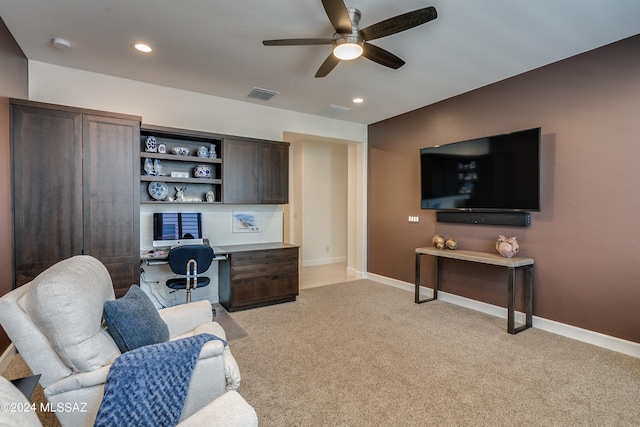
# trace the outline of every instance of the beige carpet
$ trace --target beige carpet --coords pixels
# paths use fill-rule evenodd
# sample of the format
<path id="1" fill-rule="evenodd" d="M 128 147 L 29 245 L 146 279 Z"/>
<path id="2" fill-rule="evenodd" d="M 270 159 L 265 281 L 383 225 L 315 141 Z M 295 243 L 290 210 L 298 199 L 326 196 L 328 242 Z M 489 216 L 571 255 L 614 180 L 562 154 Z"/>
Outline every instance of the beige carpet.
<path id="1" fill-rule="evenodd" d="M 241 393 L 256 410 L 263 426 L 640 426 L 640 360 L 532 328 L 514 336 L 506 334 L 506 321 L 440 301 L 415 305 L 412 293 L 366 280 L 360 281 L 302 290 L 297 302 L 232 313 L 232 318 L 249 334 L 230 345 L 242 372 Z"/>
<path id="2" fill-rule="evenodd" d="M 414 304 L 412 293 L 367 280 L 301 290 L 296 302 L 231 313 L 218 310 L 218 319 L 225 327 L 232 351 L 240 366 L 242 381 L 240 392 L 257 411 L 261 426 L 640 426 L 640 360 L 617 353 L 534 329 L 513 336 L 506 333 L 506 321 L 439 301 L 418 305 Z"/>

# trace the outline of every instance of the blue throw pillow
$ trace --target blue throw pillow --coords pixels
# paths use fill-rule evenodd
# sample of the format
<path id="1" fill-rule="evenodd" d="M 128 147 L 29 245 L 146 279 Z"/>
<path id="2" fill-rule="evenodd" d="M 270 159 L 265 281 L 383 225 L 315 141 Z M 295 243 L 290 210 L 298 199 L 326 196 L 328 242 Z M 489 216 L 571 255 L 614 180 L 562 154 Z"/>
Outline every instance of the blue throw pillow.
<path id="1" fill-rule="evenodd" d="M 109 332 L 122 353 L 147 345 L 165 342 L 169 340 L 169 332 L 167 324 L 163 321 L 149 297 L 137 285 L 133 285 L 124 297 L 119 299 L 105 302 L 104 309 L 104 318 Z"/>

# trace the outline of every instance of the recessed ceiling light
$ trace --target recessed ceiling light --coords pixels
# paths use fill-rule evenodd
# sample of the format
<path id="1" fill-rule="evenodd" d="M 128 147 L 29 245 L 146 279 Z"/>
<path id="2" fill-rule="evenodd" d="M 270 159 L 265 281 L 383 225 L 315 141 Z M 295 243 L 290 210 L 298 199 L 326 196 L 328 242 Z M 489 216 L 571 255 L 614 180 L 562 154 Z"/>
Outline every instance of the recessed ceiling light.
<path id="1" fill-rule="evenodd" d="M 354 98 L 352 102 L 355 103 L 363 103 L 364 101 L 364 99 L 359 97 L 355 97 L 357 98 Z"/>
<path id="2" fill-rule="evenodd" d="M 135 49 L 141 52 L 148 53 L 152 52 L 153 49 L 148 45 L 144 43 L 135 43 L 133 46 Z"/>
<path id="3" fill-rule="evenodd" d="M 67 40 L 63 38 L 57 37 L 56 37 L 52 39 L 52 45 L 57 48 L 63 50 L 67 50 L 71 48 L 71 43 Z"/>

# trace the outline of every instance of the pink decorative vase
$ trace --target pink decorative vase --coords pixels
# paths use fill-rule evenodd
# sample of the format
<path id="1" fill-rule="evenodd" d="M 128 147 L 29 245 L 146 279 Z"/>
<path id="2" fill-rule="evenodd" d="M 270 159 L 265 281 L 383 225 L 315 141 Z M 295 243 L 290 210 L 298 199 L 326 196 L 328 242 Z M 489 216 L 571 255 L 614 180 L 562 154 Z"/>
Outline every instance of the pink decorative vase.
<path id="1" fill-rule="evenodd" d="M 517 237 L 513 237 L 507 238 L 503 235 L 499 235 L 496 244 L 496 248 L 499 253 L 504 257 L 508 258 L 512 258 L 519 250 L 519 246 L 517 241 Z"/>

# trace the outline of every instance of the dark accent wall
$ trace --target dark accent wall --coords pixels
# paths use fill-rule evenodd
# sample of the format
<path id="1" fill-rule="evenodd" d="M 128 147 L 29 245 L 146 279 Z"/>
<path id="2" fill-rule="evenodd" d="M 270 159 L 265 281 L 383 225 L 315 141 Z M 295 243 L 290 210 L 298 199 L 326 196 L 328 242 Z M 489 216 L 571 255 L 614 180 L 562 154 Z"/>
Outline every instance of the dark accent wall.
<path id="1" fill-rule="evenodd" d="M 437 233 L 457 238 L 461 249 L 494 252 L 497 235 L 517 236 L 521 250 L 519 255 L 535 259 L 534 315 L 634 342 L 640 342 L 640 40 L 639 35 L 369 126 L 368 201 L 368 272 L 412 283 L 414 279 L 414 248 L 430 245 L 432 236 Z M 436 223 L 434 211 L 420 210 L 419 189 L 419 148 L 518 130 L 542 126 L 542 210 L 533 214 L 530 228 Z M 444 291 L 506 307 L 506 272 L 499 268 L 445 259 L 442 266 L 441 284 Z M 407 223 L 407 215 L 420 215 L 420 224 Z M 431 265 L 426 265 L 425 276 L 431 273 Z"/>
<path id="2" fill-rule="evenodd" d="M 28 63 L 27 59 L 0 17 L 0 273 L 0 297 L 13 289 L 13 273 L 11 210 L 10 155 L 9 116 L 9 97 L 28 98 Z M 4 331 L 0 327 L 0 354 L 7 348 L 10 342 Z"/>

